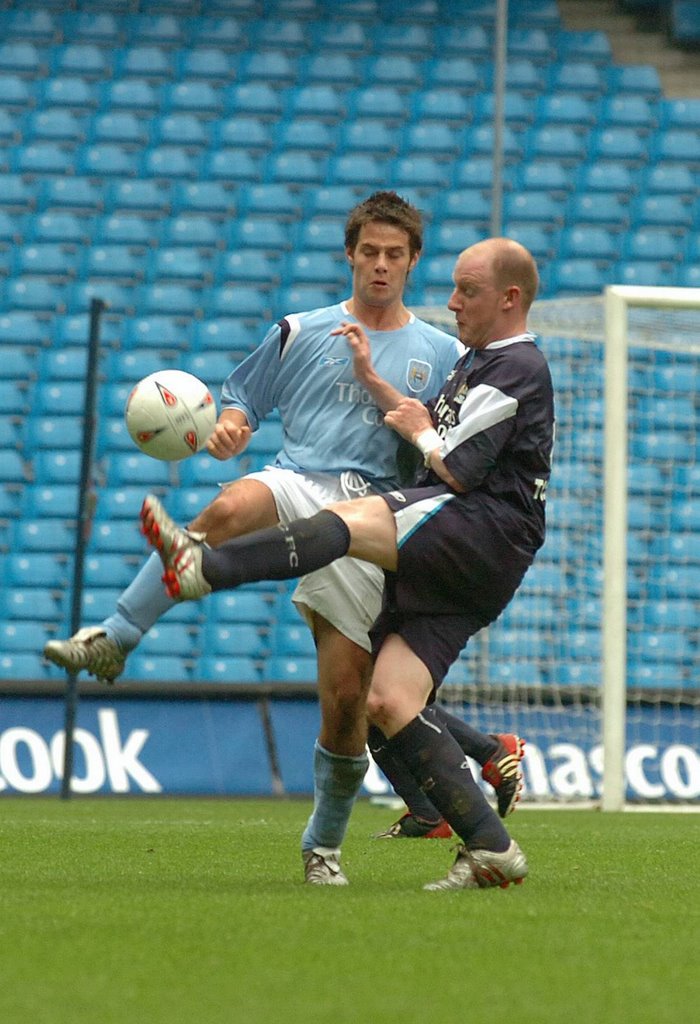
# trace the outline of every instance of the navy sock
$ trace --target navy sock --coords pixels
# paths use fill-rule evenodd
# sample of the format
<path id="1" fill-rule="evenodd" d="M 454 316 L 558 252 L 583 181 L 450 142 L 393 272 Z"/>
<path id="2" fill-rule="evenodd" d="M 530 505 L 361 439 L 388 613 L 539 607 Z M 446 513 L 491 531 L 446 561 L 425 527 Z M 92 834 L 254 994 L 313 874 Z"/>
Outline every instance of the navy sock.
<path id="1" fill-rule="evenodd" d="M 466 754 L 483 766 L 495 753 L 499 745 L 492 735 L 481 733 L 458 717 L 448 712 L 436 704 L 432 709 L 438 724 L 444 724 Z"/>
<path id="2" fill-rule="evenodd" d="M 425 821 L 437 823 L 441 817 L 440 813 L 419 787 L 407 766 L 393 754 L 389 748 L 389 742 L 380 729 L 371 724 L 368 733 L 368 746 L 374 760 L 392 785 L 395 792 L 404 802 L 411 813 Z"/>
<path id="3" fill-rule="evenodd" d="M 203 548 L 202 571 L 213 590 L 232 589 L 242 584 L 266 579 L 281 580 L 303 576 L 330 563 L 346 554 L 350 544 L 349 528 L 341 518 L 329 510 L 323 510 L 312 517 L 258 531 L 226 542 L 217 548 Z"/>
<path id="4" fill-rule="evenodd" d="M 462 749 L 435 714 L 433 708 L 426 708 L 388 742 L 390 751 L 407 765 L 417 783 L 468 848 L 476 849 L 481 848 L 503 853 L 508 848 L 510 837 L 474 780 Z"/>

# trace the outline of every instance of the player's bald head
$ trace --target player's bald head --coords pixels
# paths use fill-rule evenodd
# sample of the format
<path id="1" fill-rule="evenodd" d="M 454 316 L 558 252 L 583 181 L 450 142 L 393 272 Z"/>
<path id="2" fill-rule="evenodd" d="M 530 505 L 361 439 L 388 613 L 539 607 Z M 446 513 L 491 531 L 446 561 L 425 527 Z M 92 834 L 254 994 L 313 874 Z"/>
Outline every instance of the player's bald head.
<path id="1" fill-rule="evenodd" d="M 478 242 L 464 250 L 458 258 L 458 265 L 477 261 L 482 265 L 484 272 L 490 276 L 493 284 L 498 291 L 505 291 L 513 286 L 517 286 L 520 292 L 522 308 L 524 312 L 528 311 L 537 294 L 539 279 L 536 263 L 532 255 L 524 246 L 512 239 L 501 237 L 494 237 Z"/>

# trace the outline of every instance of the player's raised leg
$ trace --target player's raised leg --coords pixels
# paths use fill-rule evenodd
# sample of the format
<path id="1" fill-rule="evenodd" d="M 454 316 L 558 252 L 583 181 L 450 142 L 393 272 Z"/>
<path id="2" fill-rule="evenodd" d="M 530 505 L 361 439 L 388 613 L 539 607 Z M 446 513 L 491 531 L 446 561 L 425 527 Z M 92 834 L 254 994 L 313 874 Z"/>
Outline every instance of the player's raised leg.
<path id="1" fill-rule="evenodd" d="M 176 602 L 164 589 L 162 581 L 163 568 L 159 556 L 154 552 L 120 596 L 113 614 L 97 625 L 85 627 L 68 639 L 48 641 L 44 649 L 44 656 L 66 670 L 76 674 L 83 670 L 110 684 L 123 672 L 127 655 L 137 647 L 143 636 Z M 191 535 L 201 541 L 206 537 L 207 543 L 218 543 L 227 538 L 277 522 L 277 510 L 270 489 L 258 480 L 242 478 L 222 490 L 217 496 L 190 524 Z"/>

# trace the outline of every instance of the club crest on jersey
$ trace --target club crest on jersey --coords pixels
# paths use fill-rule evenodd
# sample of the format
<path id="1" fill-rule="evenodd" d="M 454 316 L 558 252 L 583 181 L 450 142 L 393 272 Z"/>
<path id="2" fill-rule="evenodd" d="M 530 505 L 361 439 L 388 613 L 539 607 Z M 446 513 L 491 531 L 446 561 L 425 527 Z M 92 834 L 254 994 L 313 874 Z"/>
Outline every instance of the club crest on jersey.
<path id="1" fill-rule="evenodd" d="M 415 359 L 410 359 L 407 370 L 407 383 L 410 390 L 415 393 L 420 393 L 427 387 L 432 371 L 432 367 L 430 363 Z"/>
<path id="2" fill-rule="evenodd" d="M 470 387 L 466 381 L 462 383 L 455 393 L 453 401 L 458 404 L 463 404 L 467 396 L 468 391 Z"/>
<path id="3" fill-rule="evenodd" d="M 328 355 L 326 355 L 321 357 L 319 364 L 322 367 L 326 367 L 343 366 L 347 365 L 349 361 L 349 357 L 335 357 Z"/>

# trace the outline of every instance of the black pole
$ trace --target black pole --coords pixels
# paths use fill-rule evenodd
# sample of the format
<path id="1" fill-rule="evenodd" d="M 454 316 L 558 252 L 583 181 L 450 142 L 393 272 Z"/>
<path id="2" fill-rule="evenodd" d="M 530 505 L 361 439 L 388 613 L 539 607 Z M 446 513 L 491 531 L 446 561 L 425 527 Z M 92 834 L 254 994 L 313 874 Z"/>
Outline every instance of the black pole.
<path id="1" fill-rule="evenodd" d="M 80 628 L 83 590 L 85 552 L 88 544 L 96 502 L 93 486 L 94 475 L 93 471 L 96 429 L 96 416 L 101 317 L 106 305 L 102 299 L 91 298 L 87 368 L 83 416 L 83 437 L 78 508 L 78 517 L 74 564 L 71 616 L 71 635 Z M 71 781 L 73 773 L 74 732 L 78 700 L 77 675 L 71 674 L 68 678 L 64 706 L 64 755 L 61 799 L 69 799 L 71 795 Z"/>

